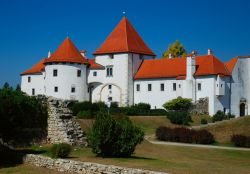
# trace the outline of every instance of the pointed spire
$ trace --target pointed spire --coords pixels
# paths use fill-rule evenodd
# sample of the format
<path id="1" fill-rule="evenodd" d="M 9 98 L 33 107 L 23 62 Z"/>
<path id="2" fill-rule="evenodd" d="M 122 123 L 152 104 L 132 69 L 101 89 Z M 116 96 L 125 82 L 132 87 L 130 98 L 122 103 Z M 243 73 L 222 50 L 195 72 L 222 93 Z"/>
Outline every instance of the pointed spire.
<path id="1" fill-rule="evenodd" d="M 63 62 L 78 63 L 85 64 L 83 63 L 88 63 L 88 62 L 81 54 L 70 39 L 71 38 L 67 37 L 66 38 L 63 42 L 58 48 L 46 61 L 46 63 L 51 62 Z"/>
<path id="2" fill-rule="evenodd" d="M 152 51 L 145 43 L 137 32 L 127 18 L 128 17 L 123 17 L 122 19 L 116 27 L 111 33 L 101 46 L 93 53 L 96 55 L 100 54 L 119 53 L 125 53 L 129 52 L 154 56 L 156 55 L 152 52 Z"/>

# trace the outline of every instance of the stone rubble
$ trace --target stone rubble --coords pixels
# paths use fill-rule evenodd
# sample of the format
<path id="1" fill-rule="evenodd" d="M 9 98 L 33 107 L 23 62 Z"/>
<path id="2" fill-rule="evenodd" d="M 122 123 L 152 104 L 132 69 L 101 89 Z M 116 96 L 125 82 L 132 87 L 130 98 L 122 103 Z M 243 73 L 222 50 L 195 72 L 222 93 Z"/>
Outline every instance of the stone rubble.
<path id="1" fill-rule="evenodd" d="M 29 154 L 24 157 L 24 163 L 27 163 L 32 164 L 38 167 L 42 167 L 50 169 L 52 169 L 63 172 L 75 173 L 80 174 L 168 174 L 164 172 L 158 172 L 146 170 L 129 168 L 120 167 L 112 165 L 105 165 L 94 163 L 77 161 L 65 159 L 54 159 L 40 155 Z"/>

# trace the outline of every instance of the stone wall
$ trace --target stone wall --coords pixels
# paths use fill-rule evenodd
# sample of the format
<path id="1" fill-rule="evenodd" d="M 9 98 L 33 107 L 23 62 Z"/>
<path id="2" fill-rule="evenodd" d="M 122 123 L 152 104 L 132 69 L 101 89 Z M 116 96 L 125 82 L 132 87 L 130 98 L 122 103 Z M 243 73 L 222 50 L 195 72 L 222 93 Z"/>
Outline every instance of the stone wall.
<path id="1" fill-rule="evenodd" d="M 209 101 L 208 97 L 204 98 L 200 98 L 199 100 L 197 100 L 195 104 L 194 103 L 191 109 L 190 108 L 191 113 L 202 114 L 208 114 L 209 112 Z"/>
<path id="2" fill-rule="evenodd" d="M 48 143 L 63 143 L 61 142 L 67 143 L 73 145 L 82 145 L 86 143 L 86 138 L 84 137 L 84 133 L 81 128 L 79 124 L 74 118 L 71 110 L 67 108 L 67 105 L 71 102 L 57 99 L 55 98 L 50 97 L 47 99 L 48 111 L 48 132 L 47 139 Z"/>
<path id="3" fill-rule="evenodd" d="M 39 167 L 43 167 L 45 168 L 52 169 L 64 172 L 74 173 L 81 174 L 167 174 L 163 172 L 157 172 L 145 170 L 129 168 L 120 167 L 111 165 L 104 165 L 95 163 L 83 162 L 65 159 L 54 159 L 40 155 L 28 154 L 24 159 L 24 163 L 27 163 L 32 164 Z"/>

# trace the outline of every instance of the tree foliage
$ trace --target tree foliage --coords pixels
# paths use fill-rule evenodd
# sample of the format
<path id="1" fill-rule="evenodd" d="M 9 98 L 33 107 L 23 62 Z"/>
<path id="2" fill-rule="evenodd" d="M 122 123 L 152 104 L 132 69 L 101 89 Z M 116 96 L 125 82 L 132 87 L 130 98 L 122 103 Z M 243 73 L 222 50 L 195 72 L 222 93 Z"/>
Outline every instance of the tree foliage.
<path id="1" fill-rule="evenodd" d="M 168 49 L 163 53 L 163 57 L 166 58 L 170 57 L 169 56 L 169 54 L 173 54 L 171 55 L 176 58 L 177 57 L 179 57 L 187 55 L 187 52 L 182 44 L 177 40 L 173 43 L 174 44 L 169 45 Z"/>
<path id="2" fill-rule="evenodd" d="M 142 130 L 134 125 L 129 119 L 129 118 L 124 116 L 117 119 L 114 118 L 110 115 L 104 112 L 100 112 L 97 117 L 90 134 L 88 136 L 88 140 L 93 152 L 99 156 L 106 157 L 126 157 L 131 155 L 134 151 L 137 144 L 143 141 L 144 134 Z"/>
<path id="3" fill-rule="evenodd" d="M 163 107 L 167 110 L 174 111 L 188 111 L 192 105 L 191 101 L 193 100 L 186 98 L 179 97 L 175 99 L 169 101 L 164 104 L 163 103 Z"/>

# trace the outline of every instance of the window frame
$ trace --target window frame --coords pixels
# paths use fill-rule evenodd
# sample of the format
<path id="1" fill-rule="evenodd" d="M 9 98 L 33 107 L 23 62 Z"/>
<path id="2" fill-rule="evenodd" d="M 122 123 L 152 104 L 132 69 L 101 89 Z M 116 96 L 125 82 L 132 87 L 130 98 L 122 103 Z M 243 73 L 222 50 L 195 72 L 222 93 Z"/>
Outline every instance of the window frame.
<path id="1" fill-rule="evenodd" d="M 161 83 L 160 86 L 160 91 L 164 91 L 165 90 L 165 86 L 164 83 Z"/>
<path id="2" fill-rule="evenodd" d="M 148 91 L 152 91 L 152 84 L 148 84 Z"/>
<path id="3" fill-rule="evenodd" d="M 35 88 L 32 88 L 32 94 L 34 97 L 35 93 Z"/>
<path id="4" fill-rule="evenodd" d="M 93 71 L 93 76 L 97 77 L 95 76 L 97 76 L 97 71 Z"/>
<path id="5" fill-rule="evenodd" d="M 57 69 L 53 69 L 53 77 L 57 77 L 58 75 L 58 70 Z"/>
<path id="6" fill-rule="evenodd" d="M 176 91 L 177 89 L 177 84 L 175 83 L 173 83 L 173 91 Z"/>
<path id="7" fill-rule="evenodd" d="M 81 77 L 82 76 L 82 72 L 79 68 L 77 71 L 77 77 Z"/>
<path id="8" fill-rule="evenodd" d="M 54 86 L 54 92 L 57 93 L 58 93 L 59 89 L 58 86 Z"/>
<path id="9" fill-rule="evenodd" d="M 140 84 L 136 84 L 136 91 L 139 92 L 140 92 Z"/>
<path id="10" fill-rule="evenodd" d="M 201 88 L 201 83 L 198 83 L 197 88 L 198 91 L 201 91 L 202 87 Z"/>
<path id="11" fill-rule="evenodd" d="M 28 83 L 31 83 L 31 76 L 28 76 Z"/>

